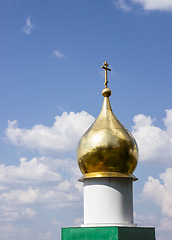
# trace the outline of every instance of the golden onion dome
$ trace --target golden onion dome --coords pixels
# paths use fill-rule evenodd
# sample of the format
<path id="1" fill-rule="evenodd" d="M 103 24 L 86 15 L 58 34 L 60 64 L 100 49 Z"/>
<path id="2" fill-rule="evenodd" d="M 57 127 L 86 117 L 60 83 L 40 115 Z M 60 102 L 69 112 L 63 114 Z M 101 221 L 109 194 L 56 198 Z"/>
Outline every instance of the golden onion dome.
<path id="1" fill-rule="evenodd" d="M 81 138 L 78 144 L 77 151 L 77 159 L 79 167 L 84 176 L 79 180 L 81 181 L 86 178 L 107 177 L 127 177 L 131 178 L 136 179 L 132 174 L 137 166 L 138 160 L 138 149 L 136 141 L 132 135 L 122 124 L 116 117 L 113 112 L 110 103 L 109 98 L 111 94 L 111 90 L 107 86 L 107 70 L 110 70 L 106 61 L 103 67 L 101 67 L 105 69 L 105 89 L 103 89 L 102 94 L 104 98 L 102 109 L 99 115 L 95 121 L 89 129 L 85 133 Z"/>

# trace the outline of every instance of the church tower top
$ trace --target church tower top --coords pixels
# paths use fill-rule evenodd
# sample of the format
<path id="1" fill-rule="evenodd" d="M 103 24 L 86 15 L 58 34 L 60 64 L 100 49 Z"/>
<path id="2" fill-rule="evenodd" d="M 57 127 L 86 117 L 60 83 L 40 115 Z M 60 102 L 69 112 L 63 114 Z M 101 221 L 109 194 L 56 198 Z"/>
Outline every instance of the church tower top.
<path id="1" fill-rule="evenodd" d="M 105 62 L 101 68 L 105 69 L 105 87 L 102 91 L 102 95 L 104 96 L 104 99 L 101 112 L 95 121 L 89 129 L 85 133 L 80 140 L 78 144 L 77 151 L 77 158 L 78 164 L 83 176 L 80 180 L 82 181 L 87 178 L 112 177 L 124 177 L 131 178 L 136 181 L 138 179 L 132 175 L 137 165 L 138 161 L 138 149 L 136 141 L 132 135 L 122 124 L 116 117 L 113 112 L 111 106 L 109 99 L 111 95 L 111 91 L 108 87 L 107 72 L 112 70 L 108 67 L 107 60 Z"/>

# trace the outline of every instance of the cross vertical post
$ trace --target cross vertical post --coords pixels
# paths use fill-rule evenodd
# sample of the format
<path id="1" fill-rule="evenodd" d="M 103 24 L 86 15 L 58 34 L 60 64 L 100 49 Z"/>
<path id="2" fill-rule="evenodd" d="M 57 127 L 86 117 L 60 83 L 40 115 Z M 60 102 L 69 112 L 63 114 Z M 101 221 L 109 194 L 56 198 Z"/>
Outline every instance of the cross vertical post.
<path id="1" fill-rule="evenodd" d="M 104 69 L 105 69 L 105 83 L 104 84 L 106 89 L 107 87 L 108 82 L 107 77 L 107 71 L 111 71 L 111 69 L 107 67 L 110 66 L 106 63 L 108 62 L 106 60 L 105 63 L 102 64 L 105 65 L 100 67 Z"/>

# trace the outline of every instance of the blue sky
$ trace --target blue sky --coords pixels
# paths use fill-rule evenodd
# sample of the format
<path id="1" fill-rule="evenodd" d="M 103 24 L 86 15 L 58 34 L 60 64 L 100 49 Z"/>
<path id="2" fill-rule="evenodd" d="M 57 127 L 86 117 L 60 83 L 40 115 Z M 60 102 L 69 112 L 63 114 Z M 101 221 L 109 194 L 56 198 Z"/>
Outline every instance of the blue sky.
<path id="1" fill-rule="evenodd" d="M 172 57 L 172 0 L 116 0 L 112 1 L 56 0 L 23 0 L 0 0 L 0 32 L 1 67 L 0 76 L 1 85 L 0 92 L 0 109 L 1 113 L 0 128 L 0 238 L 11 240 L 29 239 L 37 240 L 60 239 L 60 227 L 81 225 L 83 217 L 83 202 L 82 184 L 76 180 L 82 176 L 76 164 L 76 147 L 81 136 L 91 124 L 100 112 L 103 99 L 101 92 L 104 87 L 104 73 L 100 66 L 107 60 L 112 70 L 109 74 L 109 88 L 113 91 L 110 100 L 114 113 L 117 117 L 134 135 L 138 143 L 140 151 L 140 160 L 135 174 L 139 179 L 134 185 L 134 202 L 135 222 L 140 226 L 155 226 L 157 240 L 170 240 L 172 231 L 172 99 L 171 95 Z"/>

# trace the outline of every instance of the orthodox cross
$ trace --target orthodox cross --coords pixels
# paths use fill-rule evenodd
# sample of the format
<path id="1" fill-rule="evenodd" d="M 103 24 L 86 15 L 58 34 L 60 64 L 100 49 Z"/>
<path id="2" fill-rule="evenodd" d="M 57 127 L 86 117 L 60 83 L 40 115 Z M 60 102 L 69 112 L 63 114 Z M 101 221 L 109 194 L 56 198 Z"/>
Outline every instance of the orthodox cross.
<path id="1" fill-rule="evenodd" d="M 106 89 L 107 87 L 108 82 L 107 79 L 107 71 L 111 71 L 111 69 L 107 67 L 110 66 L 106 63 L 108 62 L 106 60 L 105 63 L 102 64 L 105 66 L 101 66 L 101 68 L 105 69 L 105 83 L 104 84 Z"/>

